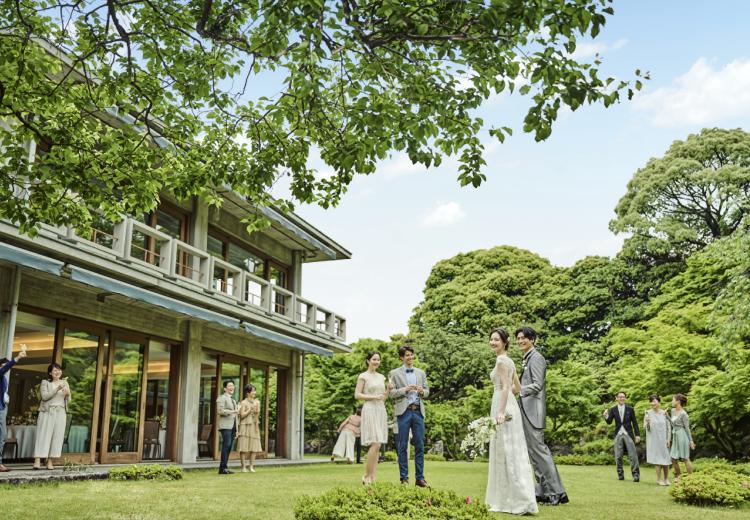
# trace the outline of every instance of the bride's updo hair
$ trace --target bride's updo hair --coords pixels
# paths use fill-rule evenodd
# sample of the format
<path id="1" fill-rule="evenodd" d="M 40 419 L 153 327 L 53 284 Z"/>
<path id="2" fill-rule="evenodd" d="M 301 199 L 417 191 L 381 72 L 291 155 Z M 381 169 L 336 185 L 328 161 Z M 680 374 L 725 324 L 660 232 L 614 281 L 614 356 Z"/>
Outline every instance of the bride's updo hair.
<path id="1" fill-rule="evenodd" d="M 499 335 L 505 346 L 507 351 L 507 349 L 509 341 L 509 336 L 508 332 L 504 329 L 500 327 L 496 327 L 490 331 L 489 337 L 491 338 L 492 335 L 496 333 Z"/>
<path id="2" fill-rule="evenodd" d="M 377 351 L 369 351 L 365 358 L 365 363 L 369 368 L 369 363 L 373 356 L 377 355 L 382 358 L 381 354 Z"/>

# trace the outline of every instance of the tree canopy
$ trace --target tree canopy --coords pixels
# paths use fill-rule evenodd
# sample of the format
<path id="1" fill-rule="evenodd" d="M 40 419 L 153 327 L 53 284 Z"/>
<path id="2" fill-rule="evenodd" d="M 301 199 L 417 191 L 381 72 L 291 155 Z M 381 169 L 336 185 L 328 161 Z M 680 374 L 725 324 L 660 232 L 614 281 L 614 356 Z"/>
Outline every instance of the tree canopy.
<path id="1" fill-rule="evenodd" d="M 335 205 L 355 175 L 374 173 L 377 162 L 395 151 L 405 152 L 413 163 L 438 166 L 445 154 L 459 158 L 458 182 L 477 187 L 483 180 L 483 133 L 502 141 L 512 130 L 506 126 L 487 127 L 475 110 L 490 95 L 513 90 L 530 100 L 523 127 L 538 140 L 547 138 L 561 107 L 576 109 L 586 103 L 612 104 L 641 87 L 639 70 L 631 82 L 598 77 L 599 60 L 581 63 L 572 57 L 579 40 L 596 37 L 612 12 L 611 0 L 508 0 L 501 2 L 459 2 L 440 0 L 362 0 L 277 2 L 252 0 L 162 0 L 158 2 L 22 0 L 0 4 L 0 142 L 6 158 L 0 167 L 0 214 L 30 230 L 39 223 L 86 225 L 91 219 L 90 207 L 110 216 L 153 209 L 160 191 L 168 190 L 180 198 L 197 195 L 218 204 L 217 190 L 227 186 L 259 205 L 274 203 L 284 210 L 295 201 Z M 268 190 L 283 176 L 290 176 L 290 198 L 274 201 Z M 310 155 L 317 152 L 333 172 L 324 176 L 310 168 Z"/>

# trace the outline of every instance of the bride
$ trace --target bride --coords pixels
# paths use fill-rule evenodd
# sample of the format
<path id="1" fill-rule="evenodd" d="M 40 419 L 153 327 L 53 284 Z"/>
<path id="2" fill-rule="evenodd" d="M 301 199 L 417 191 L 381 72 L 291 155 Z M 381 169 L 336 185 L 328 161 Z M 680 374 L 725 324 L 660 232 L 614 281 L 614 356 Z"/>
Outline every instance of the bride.
<path id="1" fill-rule="evenodd" d="M 490 335 L 490 348 L 497 354 L 496 364 L 490 375 L 494 388 L 491 410 L 491 415 L 497 421 L 497 429 L 490 441 L 489 454 L 489 470 L 485 502 L 491 511 L 518 514 L 537 513 L 538 509 L 535 496 L 535 487 L 524 435 L 520 408 L 515 398 L 510 395 L 511 388 L 520 392 L 520 384 L 513 361 L 507 356 L 508 334 L 503 328 L 495 328 Z"/>

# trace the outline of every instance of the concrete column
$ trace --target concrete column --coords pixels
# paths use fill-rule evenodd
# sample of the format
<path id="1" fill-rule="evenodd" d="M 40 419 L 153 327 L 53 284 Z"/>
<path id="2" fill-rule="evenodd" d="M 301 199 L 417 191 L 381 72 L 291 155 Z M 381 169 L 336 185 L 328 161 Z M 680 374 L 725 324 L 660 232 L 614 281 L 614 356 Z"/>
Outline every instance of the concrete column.
<path id="1" fill-rule="evenodd" d="M 289 370 L 290 376 L 288 380 L 288 419 L 287 430 L 288 434 L 286 450 L 291 460 L 298 460 L 303 458 L 304 454 L 304 354 L 292 350 L 291 355 L 291 365 Z"/>
<path id="2" fill-rule="evenodd" d="M 17 266 L 5 267 L 0 266 L 0 357 L 11 357 L 20 288 L 21 274 L 20 270 Z"/>
<path id="3" fill-rule="evenodd" d="M 301 296 L 302 286 L 302 268 L 304 257 L 304 251 L 298 250 L 294 250 L 292 253 L 292 259 L 291 272 L 292 286 L 289 288 L 296 294 Z"/>
<path id="4" fill-rule="evenodd" d="M 193 212 L 190 221 L 190 229 L 189 236 L 191 245 L 197 248 L 205 251 L 207 247 L 209 212 L 209 206 L 203 201 L 199 197 L 195 197 L 193 204 Z"/>
<path id="5" fill-rule="evenodd" d="M 188 321 L 187 326 L 186 340 L 183 349 L 180 368 L 181 378 L 179 411 L 177 443 L 177 463 L 191 463 L 196 461 L 198 454 L 198 423 L 201 367 L 203 326 L 202 322 L 194 321 Z"/>

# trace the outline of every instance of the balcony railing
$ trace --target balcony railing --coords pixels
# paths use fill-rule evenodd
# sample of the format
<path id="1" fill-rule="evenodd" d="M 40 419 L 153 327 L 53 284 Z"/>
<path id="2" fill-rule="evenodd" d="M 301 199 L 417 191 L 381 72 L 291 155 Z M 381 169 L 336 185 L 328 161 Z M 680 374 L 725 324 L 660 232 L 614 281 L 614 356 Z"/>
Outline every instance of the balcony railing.
<path id="1" fill-rule="evenodd" d="M 87 240 L 98 247 L 112 252 L 121 259 L 156 271 L 169 278 L 186 282 L 211 294 L 217 294 L 238 304 L 250 306 L 315 331 L 329 335 L 345 342 L 345 318 L 252 273 L 213 256 L 207 252 L 185 243 L 132 218 L 127 217 L 115 225 L 112 235 L 106 235 L 107 239 L 102 241 L 102 231 L 86 238 L 77 236 L 72 228 L 67 228 L 65 235 L 70 239 Z"/>

